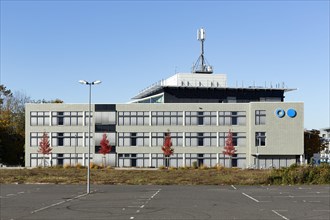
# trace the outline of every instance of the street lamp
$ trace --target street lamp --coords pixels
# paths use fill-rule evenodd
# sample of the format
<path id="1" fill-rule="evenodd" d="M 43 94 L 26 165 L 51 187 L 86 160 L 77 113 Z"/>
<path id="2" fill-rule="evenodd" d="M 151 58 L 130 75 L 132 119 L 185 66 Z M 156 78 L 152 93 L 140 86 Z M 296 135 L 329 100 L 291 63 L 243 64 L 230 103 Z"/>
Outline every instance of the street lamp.
<path id="1" fill-rule="evenodd" d="M 260 133 L 257 133 L 257 142 L 258 140 L 257 146 L 257 150 L 256 155 L 257 161 L 255 162 L 257 162 L 256 166 L 257 164 L 257 169 L 259 169 L 259 146 L 261 146 L 261 138 Z"/>
<path id="2" fill-rule="evenodd" d="M 87 194 L 91 193 L 90 192 L 90 163 L 91 145 L 91 110 L 91 86 L 94 85 L 100 84 L 101 82 L 102 81 L 98 80 L 92 82 L 88 82 L 84 80 L 79 80 L 79 83 L 84 84 L 89 86 L 89 116 L 88 133 L 89 138 L 88 136 L 89 141 L 88 148 L 88 154 L 87 177 Z"/>

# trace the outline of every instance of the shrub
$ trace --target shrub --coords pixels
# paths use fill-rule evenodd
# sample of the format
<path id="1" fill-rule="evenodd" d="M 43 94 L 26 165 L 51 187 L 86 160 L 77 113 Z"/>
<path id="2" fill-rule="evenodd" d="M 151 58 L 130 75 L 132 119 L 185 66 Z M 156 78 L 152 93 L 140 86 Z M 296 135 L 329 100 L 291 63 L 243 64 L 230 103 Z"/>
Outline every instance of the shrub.
<path id="1" fill-rule="evenodd" d="M 208 169 L 208 167 L 206 165 L 202 164 L 199 168 L 199 169 L 204 170 Z"/>
<path id="2" fill-rule="evenodd" d="M 192 164 L 192 168 L 195 169 L 199 168 L 198 167 L 198 165 L 197 161 L 194 161 Z"/>
<path id="3" fill-rule="evenodd" d="M 64 164 L 63 167 L 64 168 L 66 169 L 71 168 L 71 165 L 69 164 Z"/>
<path id="4" fill-rule="evenodd" d="M 86 168 L 83 166 L 79 163 L 78 163 L 74 166 L 78 169 Z"/>

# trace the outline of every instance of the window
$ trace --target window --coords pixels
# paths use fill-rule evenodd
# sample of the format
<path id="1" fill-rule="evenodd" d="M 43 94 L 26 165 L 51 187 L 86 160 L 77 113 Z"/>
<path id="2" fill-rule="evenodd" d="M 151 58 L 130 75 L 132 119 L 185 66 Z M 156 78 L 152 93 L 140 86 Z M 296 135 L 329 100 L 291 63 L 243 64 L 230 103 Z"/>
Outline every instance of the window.
<path id="1" fill-rule="evenodd" d="M 155 132 L 151 134 L 151 145 L 156 147 L 163 146 L 164 142 L 164 138 L 166 133 L 160 132 Z M 179 132 L 170 132 L 171 139 L 173 147 L 174 146 L 183 146 L 183 133 Z"/>
<path id="2" fill-rule="evenodd" d="M 152 112 L 152 119 L 151 124 L 154 125 L 182 125 L 183 123 L 183 112 L 179 111 L 168 111 L 164 112 L 162 111 L 158 111 L 156 112 Z"/>
<path id="3" fill-rule="evenodd" d="M 264 132 L 257 132 L 255 133 L 256 135 L 256 140 L 255 138 L 256 144 L 256 146 L 266 146 L 266 133 Z"/>
<path id="4" fill-rule="evenodd" d="M 204 122 L 203 118 L 204 120 L 203 116 L 203 112 L 197 112 L 198 114 L 197 118 L 198 116 L 197 120 L 198 118 L 198 125 L 203 125 L 204 123 Z"/>
<path id="5" fill-rule="evenodd" d="M 65 134 L 61 133 L 57 133 L 57 139 L 58 143 L 57 141 L 57 146 L 64 146 L 64 139 L 63 135 Z"/>
<path id="6" fill-rule="evenodd" d="M 216 125 L 216 112 L 207 111 L 201 112 L 202 111 L 196 112 L 187 111 L 186 113 L 185 111 L 185 124 L 188 125 Z"/>
<path id="7" fill-rule="evenodd" d="M 95 112 L 95 124 L 100 125 L 115 125 L 116 123 L 116 112 Z"/>
<path id="8" fill-rule="evenodd" d="M 136 133 L 131 133 L 131 146 L 136 146 L 137 142 L 136 141 Z"/>
<path id="9" fill-rule="evenodd" d="M 192 132 L 193 133 L 187 132 L 185 138 L 185 146 L 216 146 L 216 133 L 214 132 L 196 133 Z"/>
<path id="10" fill-rule="evenodd" d="M 132 112 L 126 111 L 128 112 L 118 112 L 118 125 L 149 125 L 149 112 L 144 112 L 140 111 L 136 112 Z"/>
<path id="11" fill-rule="evenodd" d="M 246 145 L 246 134 L 242 132 L 238 133 L 234 132 L 236 133 L 232 133 L 233 137 L 233 145 L 239 147 L 245 147 Z M 228 134 L 228 132 L 220 132 L 219 135 L 219 145 L 220 147 L 224 147 L 225 145 Z"/>
<path id="12" fill-rule="evenodd" d="M 41 140 L 42 140 L 43 136 L 43 132 L 33 132 L 31 133 L 30 134 L 30 146 L 33 147 L 38 147 Z"/>
<path id="13" fill-rule="evenodd" d="M 265 125 L 266 123 L 266 111 L 264 110 L 256 110 L 255 113 L 255 124 L 258 125 Z"/>
<path id="14" fill-rule="evenodd" d="M 52 133 L 52 146 L 56 147 L 57 146 L 67 146 L 65 147 L 74 146 L 82 146 L 83 144 L 83 133 L 73 132 L 69 132 L 65 133 Z M 87 144 L 86 146 L 88 146 L 88 141 Z"/>
<path id="15" fill-rule="evenodd" d="M 133 146 L 149 146 L 149 133 L 145 132 L 130 132 L 132 133 L 126 132 L 119 132 L 118 135 L 118 142 L 119 140 L 118 146 L 126 147 Z"/>
<path id="16" fill-rule="evenodd" d="M 42 111 L 40 112 L 30 112 L 30 125 L 33 126 L 49 126 L 49 112 L 46 112 Z"/>
<path id="17" fill-rule="evenodd" d="M 75 126 L 82 125 L 83 119 L 83 112 L 52 112 L 52 125 L 58 125 L 71 126 Z"/>
<path id="18" fill-rule="evenodd" d="M 87 111 L 85 113 L 85 126 L 88 126 L 89 124 L 89 115 L 91 118 L 90 117 L 91 122 L 91 125 L 93 125 L 93 113 L 92 111 L 90 115 L 89 113 L 91 112 Z"/>
<path id="19" fill-rule="evenodd" d="M 246 123 L 246 112 L 242 111 L 220 111 L 219 114 L 219 125 L 245 125 Z"/>
<path id="20" fill-rule="evenodd" d="M 197 133 L 197 137 L 198 141 L 196 142 L 198 142 L 198 146 L 204 146 L 204 144 L 203 133 Z"/>
<path id="21" fill-rule="evenodd" d="M 58 112 L 57 117 L 57 125 L 63 125 L 64 124 L 64 120 L 63 115 L 65 113 L 61 112 Z"/>

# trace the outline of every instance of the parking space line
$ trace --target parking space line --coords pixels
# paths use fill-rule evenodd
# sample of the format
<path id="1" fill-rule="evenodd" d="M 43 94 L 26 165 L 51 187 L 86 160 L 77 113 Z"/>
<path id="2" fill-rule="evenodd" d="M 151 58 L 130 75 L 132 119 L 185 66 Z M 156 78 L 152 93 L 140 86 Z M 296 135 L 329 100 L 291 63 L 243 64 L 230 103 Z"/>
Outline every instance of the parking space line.
<path id="1" fill-rule="evenodd" d="M 76 197 L 61 201 L 57 203 L 52 204 L 48 206 L 43 207 L 39 209 L 34 210 L 30 213 L 33 214 L 40 211 L 56 206 L 62 204 L 66 202 L 73 201 L 71 200 L 77 199 L 84 196 L 89 195 L 87 194 L 84 194 L 80 195 L 76 196 Z"/>
<path id="2" fill-rule="evenodd" d="M 288 211 L 286 210 L 279 210 L 275 211 L 277 210 L 272 210 L 272 212 L 284 219 L 286 220 L 290 220 L 288 218 L 284 216 L 277 212 L 278 211 Z"/>
<path id="3" fill-rule="evenodd" d="M 233 185 L 230 186 L 235 190 L 237 190 L 237 188 Z"/>
<path id="4" fill-rule="evenodd" d="M 245 193 L 241 193 L 244 195 L 254 201 L 259 203 L 259 200 L 256 199 L 249 195 Z"/>

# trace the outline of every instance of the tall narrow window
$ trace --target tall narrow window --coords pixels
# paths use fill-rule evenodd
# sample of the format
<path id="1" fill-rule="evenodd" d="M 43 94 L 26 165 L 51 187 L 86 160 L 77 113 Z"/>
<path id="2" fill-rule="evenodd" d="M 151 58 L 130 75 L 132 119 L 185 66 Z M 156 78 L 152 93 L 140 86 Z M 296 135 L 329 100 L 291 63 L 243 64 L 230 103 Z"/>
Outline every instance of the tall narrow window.
<path id="1" fill-rule="evenodd" d="M 197 112 L 198 114 L 197 115 L 197 119 L 198 125 L 203 125 L 204 123 L 204 121 L 203 112 Z"/>
<path id="2" fill-rule="evenodd" d="M 135 133 L 131 133 L 131 146 L 137 146 L 137 136 L 136 138 L 137 134 Z"/>
<path id="3" fill-rule="evenodd" d="M 198 146 L 204 146 L 204 142 L 203 133 L 197 133 L 197 138 Z"/>
<path id="4" fill-rule="evenodd" d="M 264 132 L 256 132 L 256 137 L 255 142 L 256 140 L 256 146 L 266 146 L 266 133 Z"/>
<path id="5" fill-rule="evenodd" d="M 234 125 L 238 125 L 238 121 L 237 112 L 233 112 L 231 113 L 232 119 L 232 123 L 230 124 Z"/>
<path id="6" fill-rule="evenodd" d="M 64 133 L 58 133 L 58 146 L 64 146 Z"/>
<path id="7" fill-rule="evenodd" d="M 58 121 L 58 125 L 64 125 L 64 112 L 58 112 L 57 117 Z"/>

